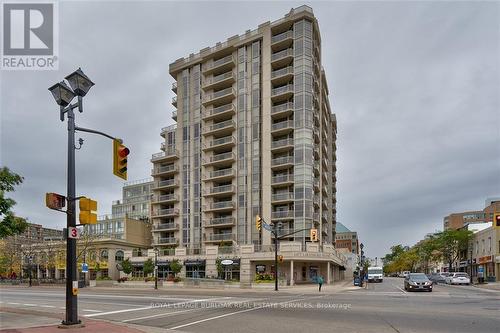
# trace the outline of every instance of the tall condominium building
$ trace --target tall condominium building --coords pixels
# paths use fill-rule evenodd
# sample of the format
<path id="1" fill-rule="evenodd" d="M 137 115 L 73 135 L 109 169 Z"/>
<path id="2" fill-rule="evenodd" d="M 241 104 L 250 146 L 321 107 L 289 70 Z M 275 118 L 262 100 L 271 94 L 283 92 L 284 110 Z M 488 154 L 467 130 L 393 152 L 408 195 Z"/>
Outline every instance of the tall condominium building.
<path id="1" fill-rule="evenodd" d="M 336 119 L 330 108 L 327 81 L 321 63 L 321 41 L 318 24 L 311 7 L 303 6 L 292 10 L 283 18 L 276 21 L 263 23 L 255 30 L 231 37 L 226 41 L 171 63 L 169 71 L 175 81 L 172 87 L 175 96 L 171 102 L 176 109 L 171 116 L 177 124 L 162 128 L 161 135 L 165 140 L 161 145 L 162 152 L 152 155 L 154 184 L 151 215 L 153 224 L 153 245 L 167 254 L 203 255 L 215 249 L 228 248 L 223 252 L 245 248 L 252 252 L 272 248 L 273 240 L 269 231 L 256 229 L 255 217 L 258 213 L 266 223 L 278 225 L 281 235 L 291 234 L 279 242 L 298 245 L 299 251 L 311 244 L 309 229 L 318 228 L 319 241 L 314 246 L 324 246 L 334 252 L 336 216 Z M 242 267 L 242 274 L 248 274 L 256 267 Z M 306 278 L 306 266 L 301 272 L 294 272 Z"/>

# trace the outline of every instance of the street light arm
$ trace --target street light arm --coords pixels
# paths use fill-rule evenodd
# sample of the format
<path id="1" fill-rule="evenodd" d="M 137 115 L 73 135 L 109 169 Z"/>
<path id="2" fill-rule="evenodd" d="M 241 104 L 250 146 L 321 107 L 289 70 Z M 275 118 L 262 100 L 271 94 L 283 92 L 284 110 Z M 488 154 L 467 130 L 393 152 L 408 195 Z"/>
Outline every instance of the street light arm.
<path id="1" fill-rule="evenodd" d="M 75 130 L 78 131 L 86 132 L 96 134 L 103 136 L 104 136 L 113 140 L 117 140 L 121 141 L 123 140 L 114 137 L 103 132 L 102 132 L 95 130 L 84 128 L 76 126 L 75 125 Z"/>

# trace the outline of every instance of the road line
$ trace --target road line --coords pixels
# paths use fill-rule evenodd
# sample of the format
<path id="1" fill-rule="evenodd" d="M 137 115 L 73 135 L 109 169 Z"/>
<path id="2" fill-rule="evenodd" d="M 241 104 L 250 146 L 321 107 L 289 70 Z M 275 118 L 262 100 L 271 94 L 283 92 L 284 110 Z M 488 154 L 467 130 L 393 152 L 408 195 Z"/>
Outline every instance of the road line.
<path id="1" fill-rule="evenodd" d="M 28 306 L 39 306 L 36 304 L 23 304 L 21 305 Z"/>
<path id="2" fill-rule="evenodd" d="M 99 310 L 88 309 L 84 309 L 81 311 L 95 312 L 103 312 Z"/>
<path id="3" fill-rule="evenodd" d="M 6 303 L 8 304 L 15 305 L 20 305 L 20 303 L 10 302 Z"/>
<path id="4" fill-rule="evenodd" d="M 142 320 L 147 319 L 164 316 L 168 316 L 180 313 L 191 312 L 189 311 L 199 310 L 197 309 L 191 309 L 187 310 L 178 311 L 174 312 L 164 313 L 153 315 L 136 318 L 127 319 L 122 321 L 124 323 L 134 321 L 138 321 Z"/>
<path id="5" fill-rule="evenodd" d="M 175 330 L 181 328 L 189 326 L 208 321 L 223 318 L 229 316 L 247 312 L 257 310 L 268 307 L 264 305 L 259 307 L 247 309 L 239 311 L 221 315 L 208 318 L 200 320 L 186 324 L 181 325 L 170 328 L 171 330 Z M 305 300 L 305 298 L 300 298 L 302 299 L 297 299 L 283 302 L 279 303 L 273 303 L 273 305 L 279 305 L 298 301 Z"/>
<path id="6" fill-rule="evenodd" d="M 55 306 L 49 305 L 39 305 L 40 307 L 49 308 L 55 308 Z"/>
<path id="7" fill-rule="evenodd" d="M 405 294 L 407 294 L 407 292 L 400 287 L 397 288 L 400 290 Z"/>
<path id="8" fill-rule="evenodd" d="M 106 312 L 91 314 L 85 315 L 85 317 L 89 317 L 100 316 L 104 315 L 122 313 L 136 311 L 146 310 L 154 308 L 159 308 L 151 305 L 146 307 L 128 309 L 118 310 Z M 217 298 L 202 299 L 185 302 L 174 303 L 169 305 L 170 306 L 174 306 L 182 304 L 186 304 L 198 302 L 209 301 L 219 299 L 226 299 L 230 297 L 219 297 Z"/>

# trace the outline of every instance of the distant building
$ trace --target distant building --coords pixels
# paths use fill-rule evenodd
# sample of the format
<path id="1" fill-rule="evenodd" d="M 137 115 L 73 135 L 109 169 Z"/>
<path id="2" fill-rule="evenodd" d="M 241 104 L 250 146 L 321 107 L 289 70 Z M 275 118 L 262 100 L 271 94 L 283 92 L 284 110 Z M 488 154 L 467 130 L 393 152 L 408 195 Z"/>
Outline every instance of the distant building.
<path id="1" fill-rule="evenodd" d="M 356 254 L 354 255 L 359 255 L 359 242 L 357 232 L 351 231 L 341 223 L 337 221 L 335 240 L 335 244 L 337 249 L 347 249 L 349 253 Z"/>
<path id="2" fill-rule="evenodd" d="M 122 217 L 126 216 L 135 219 L 144 221 L 149 220 L 150 210 L 150 205 L 152 192 L 151 189 L 153 182 L 149 177 L 145 179 L 126 182 L 123 187 L 121 200 L 114 201 L 112 205 L 112 217 Z"/>
<path id="3" fill-rule="evenodd" d="M 467 225 L 472 224 L 479 224 L 487 222 L 492 222 L 494 212 L 500 212 L 500 199 L 487 199 L 485 203 L 485 209 L 478 211 L 469 211 L 458 213 L 453 213 L 443 218 L 443 224 L 444 230 L 451 229 L 460 229 Z"/>
<path id="4" fill-rule="evenodd" d="M 491 282 L 500 281 L 500 228 L 496 228 L 491 226 L 490 227 L 474 232 L 473 238 L 469 247 L 470 250 L 468 255 L 467 255 L 469 267 L 468 271 L 475 280 L 476 280 L 482 270 L 485 281 Z M 472 268 L 472 272 L 470 272 L 470 268 Z"/>

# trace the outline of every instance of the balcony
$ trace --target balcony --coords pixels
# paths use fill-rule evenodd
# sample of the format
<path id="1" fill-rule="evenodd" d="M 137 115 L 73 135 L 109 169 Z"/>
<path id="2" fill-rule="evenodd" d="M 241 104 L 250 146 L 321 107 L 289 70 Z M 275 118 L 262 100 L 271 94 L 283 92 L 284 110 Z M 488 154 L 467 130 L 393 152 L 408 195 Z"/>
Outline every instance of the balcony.
<path id="1" fill-rule="evenodd" d="M 284 135 L 288 134 L 294 130 L 294 121 L 292 120 L 285 120 L 287 121 L 276 122 L 278 123 L 273 123 L 271 127 L 271 133 L 274 135 Z"/>
<path id="2" fill-rule="evenodd" d="M 294 217 L 294 210 L 287 210 L 285 211 L 273 211 L 271 214 L 271 218 L 272 220 L 285 219 L 293 219 Z"/>
<path id="3" fill-rule="evenodd" d="M 204 106 L 211 104 L 225 104 L 229 103 L 233 101 L 236 95 L 236 94 L 235 90 L 231 87 L 224 89 L 205 94 L 203 98 L 203 102 L 202 102 Z"/>
<path id="4" fill-rule="evenodd" d="M 229 216 L 225 217 L 212 218 L 209 220 L 205 221 L 205 227 L 225 227 L 234 225 L 235 221 L 235 218 L 232 216 Z"/>
<path id="5" fill-rule="evenodd" d="M 234 104 L 230 103 L 230 104 L 223 105 L 218 107 L 207 107 L 203 113 L 203 120 L 207 121 L 211 120 L 215 120 L 215 121 L 223 119 L 231 118 L 235 113 L 236 108 Z"/>
<path id="6" fill-rule="evenodd" d="M 314 195 L 313 200 L 313 202 L 314 206 L 319 208 L 319 204 L 320 198 L 319 200 L 319 195 Z"/>
<path id="7" fill-rule="evenodd" d="M 212 60 L 206 63 L 204 67 L 203 68 L 203 73 L 206 75 L 213 73 L 219 74 L 224 72 L 227 71 L 235 66 L 235 60 L 233 56 L 229 55 L 225 57 L 214 61 Z"/>
<path id="8" fill-rule="evenodd" d="M 179 183 L 177 179 L 166 179 L 168 180 L 155 181 L 153 184 L 152 189 L 158 190 L 159 189 L 164 189 L 171 188 L 179 186 Z"/>
<path id="9" fill-rule="evenodd" d="M 208 173 L 208 177 L 203 181 L 219 181 L 228 180 L 234 178 L 236 173 L 234 169 L 232 168 L 226 168 L 228 169 L 224 169 L 212 171 Z"/>
<path id="10" fill-rule="evenodd" d="M 172 99 L 172 106 L 173 104 L 176 108 L 177 106 L 177 96 L 174 96 Z"/>
<path id="11" fill-rule="evenodd" d="M 293 66 L 288 66 L 271 72 L 271 81 L 273 85 L 279 85 L 287 83 L 292 79 L 294 75 Z"/>
<path id="12" fill-rule="evenodd" d="M 289 30 L 287 31 L 271 37 L 271 45 L 273 49 L 277 49 L 282 48 L 286 46 L 290 46 L 293 42 L 293 30 Z"/>
<path id="13" fill-rule="evenodd" d="M 208 242 L 215 242 L 228 241 L 232 241 L 235 239 L 235 235 L 233 234 L 226 233 L 222 233 L 220 234 L 210 234 L 208 238 L 209 239 L 205 241 Z"/>
<path id="14" fill-rule="evenodd" d="M 313 184 L 313 188 L 315 192 L 319 192 L 319 188 L 320 184 L 319 179 L 315 178 L 314 177 Z"/>
<path id="15" fill-rule="evenodd" d="M 156 240 L 156 244 L 163 245 L 174 245 L 178 244 L 178 240 L 174 237 L 167 237 L 165 238 L 157 238 Z"/>
<path id="16" fill-rule="evenodd" d="M 160 223 L 158 224 L 154 224 L 153 226 L 153 230 L 156 231 L 174 231 L 179 229 L 179 224 L 175 223 Z"/>
<path id="17" fill-rule="evenodd" d="M 205 206 L 205 211 L 230 211 L 234 209 L 235 207 L 235 203 L 232 201 L 220 201 L 216 202 L 211 202 L 206 208 Z"/>
<path id="18" fill-rule="evenodd" d="M 173 110 L 175 111 L 172 111 L 172 119 L 176 121 L 177 121 L 177 110 Z"/>
<path id="19" fill-rule="evenodd" d="M 204 90 L 215 89 L 220 89 L 225 88 L 232 85 L 235 81 L 234 74 L 231 70 L 227 72 L 219 75 L 213 76 L 211 76 L 205 79 L 203 83 L 203 88 Z"/>
<path id="20" fill-rule="evenodd" d="M 293 114 L 294 110 L 294 103 L 292 102 L 288 102 L 286 103 L 273 106 L 272 105 L 271 112 L 271 117 L 275 116 L 284 117 Z"/>
<path id="21" fill-rule="evenodd" d="M 167 175 L 174 174 L 178 172 L 178 168 L 177 166 L 172 164 L 173 165 L 160 166 L 156 167 L 151 171 L 151 175 L 154 176 Z"/>
<path id="22" fill-rule="evenodd" d="M 289 202 L 293 202 L 294 198 L 294 193 L 292 192 L 286 192 L 284 193 L 280 193 L 272 194 L 271 200 L 273 204 L 284 203 Z"/>
<path id="23" fill-rule="evenodd" d="M 203 146 L 203 150 L 206 151 L 212 150 L 216 151 L 220 151 L 222 149 L 228 150 L 227 149 L 232 147 L 236 145 L 236 140 L 234 136 L 228 136 L 226 137 L 220 138 L 212 140 L 207 143 Z"/>
<path id="24" fill-rule="evenodd" d="M 276 141 L 272 141 L 271 146 L 271 151 L 275 152 L 275 153 L 289 150 L 294 148 L 294 139 L 292 138 L 288 138 L 284 139 Z"/>
<path id="25" fill-rule="evenodd" d="M 319 160 L 315 160 L 313 164 L 313 169 L 315 176 L 319 176 L 320 172 L 320 169 Z"/>
<path id="26" fill-rule="evenodd" d="M 272 89 L 271 95 L 273 102 L 276 102 L 282 100 L 286 100 L 290 99 L 293 95 L 294 91 L 294 86 L 293 84 L 289 84 L 287 85 L 275 88 Z"/>
<path id="27" fill-rule="evenodd" d="M 175 93 L 177 93 L 177 89 L 178 85 L 177 82 L 173 82 L 172 85 L 171 90 Z"/>
<path id="28" fill-rule="evenodd" d="M 225 153 L 217 154 L 207 157 L 207 160 L 203 159 L 203 165 L 205 166 L 214 165 L 212 166 L 232 165 L 235 160 L 235 154 L 232 152 L 227 152 Z"/>
<path id="29" fill-rule="evenodd" d="M 294 165 L 294 157 L 292 156 L 284 156 L 286 157 L 281 157 L 273 159 L 272 158 L 271 164 L 271 168 L 274 169 L 279 169 L 288 168 Z"/>
<path id="30" fill-rule="evenodd" d="M 272 186 L 279 186 L 288 185 L 286 186 L 293 184 L 294 180 L 294 175 L 292 174 L 285 174 L 283 175 L 278 175 L 274 176 L 271 178 L 271 182 Z"/>
<path id="31" fill-rule="evenodd" d="M 328 188 L 326 184 L 322 186 L 322 188 L 323 194 L 328 195 Z"/>
<path id="32" fill-rule="evenodd" d="M 291 64 L 293 60 L 293 49 L 289 48 L 276 53 L 275 53 L 271 55 L 271 63 L 273 68 L 280 68 Z"/>
<path id="33" fill-rule="evenodd" d="M 167 209 L 160 209 L 152 211 L 151 216 L 154 217 L 174 217 L 179 215 L 179 210 L 175 208 L 169 208 Z"/>
<path id="34" fill-rule="evenodd" d="M 315 128 L 314 130 L 313 128 L 313 133 L 314 143 L 319 144 L 320 142 L 319 131 Z"/>
<path id="35" fill-rule="evenodd" d="M 152 155 L 151 161 L 152 163 L 157 162 L 164 162 L 172 160 L 178 159 L 178 151 L 174 148 L 176 147 L 166 147 L 164 152 L 157 153 Z"/>
<path id="36" fill-rule="evenodd" d="M 175 124 L 161 128 L 160 134 L 162 137 L 166 137 L 166 134 L 170 132 L 175 132 L 177 128 L 177 124 Z"/>
<path id="37" fill-rule="evenodd" d="M 203 135 L 207 136 L 210 135 L 225 135 L 223 134 L 230 135 L 235 129 L 235 122 L 231 119 L 232 120 L 228 120 L 216 123 L 206 126 L 203 127 Z"/>
<path id="38" fill-rule="evenodd" d="M 178 196 L 173 193 L 169 194 L 159 195 L 153 195 L 151 203 L 152 202 L 153 204 L 158 203 L 169 203 L 178 201 Z"/>
<path id="39" fill-rule="evenodd" d="M 204 191 L 204 196 L 227 196 L 227 195 L 235 193 L 235 186 L 233 185 L 224 185 L 220 186 L 215 186 L 208 189 Z"/>

